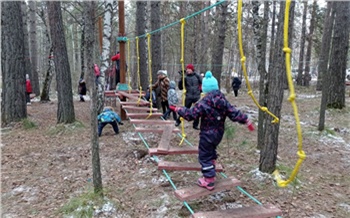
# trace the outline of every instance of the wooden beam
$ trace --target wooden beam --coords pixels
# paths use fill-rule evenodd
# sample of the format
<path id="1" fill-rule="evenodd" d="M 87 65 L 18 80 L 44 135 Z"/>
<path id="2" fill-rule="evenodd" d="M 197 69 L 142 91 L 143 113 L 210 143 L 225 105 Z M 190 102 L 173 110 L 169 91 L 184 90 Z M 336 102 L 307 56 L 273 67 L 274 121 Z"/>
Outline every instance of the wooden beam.
<path id="1" fill-rule="evenodd" d="M 241 184 L 242 183 L 238 180 L 232 177 L 224 179 L 216 180 L 215 185 L 215 189 L 211 191 L 208 190 L 202 187 L 196 186 L 192 186 L 188 188 L 175 190 L 175 195 L 178 199 L 182 201 L 186 201 L 195 199 L 212 194 L 222 191 L 229 190 Z"/>
<path id="2" fill-rule="evenodd" d="M 150 113 L 127 113 L 127 116 L 130 118 L 141 119 L 154 118 L 158 118 L 162 116 L 164 114 L 160 113 L 156 112 L 158 113 L 152 113 L 150 117 Z"/>
<path id="3" fill-rule="evenodd" d="M 180 146 L 174 147 L 170 146 L 168 150 L 169 151 L 162 151 L 157 149 L 159 148 L 150 148 L 149 150 L 149 154 L 152 155 L 167 155 L 184 154 L 198 154 L 198 147 L 190 147 L 186 146 L 178 147 Z"/>
<path id="4" fill-rule="evenodd" d="M 164 127 L 166 128 L 174 127 L 174 121 L 160 120 L 161 119 L 157 120 L 140 119 L 129 119 L 130 121 L 130 123 L 137 124 L 155 125 L 161 125 L 165 124 L 170 126 L 168 127 Z M 171 128 L 173 129 L 175 128 Z"/>
<path id="5" fill-rule="evenodd" d="M 125 102 L 120 102 L 121 105 L 136 105 L 145 106 L 149 105 L 149 101 L 148 103 L 141 102 L 127 101 Z"/>
<path id="6" fill-rule="evenodd" d="M 160 152 L 167 152 L 169 150 L 170 144 L 172 133 L 172 132 L 175 127 L 173 123 L 169 124 L 167 124 L 164 128 L 164 130 L 160 141 L 157 150 Z M 165 122 L 164 120 L 163 122 Z"/>
<path id="7" fill-rule="evenodd" d="M 133 94 L 130 94 L 124 91 L 118 91 L 118 93 L 127 98 L 138 101 L 139 100 L 139 96 L 136 94 L 137 95 Z M 141 99 L 140 101 L 144 102 L 148 102 L 148 101 Z"/>
<path id="8" fill-rule="evenodd" d="M 135 131 L 138 132 L 148 132 L 159 133 L 163 133 L 164 129 L 165 128 L 153 128 L 147 127 L 149 128 L 139 127 L 135 127 Z M 176 128 L 173 131 L 173 133 L 177 133 L 181 131 L 180 130 Z"/>
<path id="9" fill-rule="evenodd" d="M 161 161 L 159 161 L 158 164 L 158 169 L 161 170 L 166 170 L 183 171 L 201 171 L 201 165 L 198 163 L 179 162 Z M 222 172 L 224 169 L 222 165 L 217 163 L 215 166 L 216 172 Z"/>
<path id="10" fill-rule="evenodd" d="M 282 215 L 282 211 L 280 209 L 275 206 L 271 204 L 267 204 L 265 205 L 260 205 L 249 207 L 245 207 L 239 208 L 229 209 L 218 211 L 201 212 L 195 213 L 191 216 L 194 218 L 214 218 L 212 217 L 219 218 L 263 218 L 274 217 Z"/>
<path id="11" fill-rule="evenodd" d="M 122 108 L 125 109 L 130 110 L 145 111 L 150 111 L 150 108 L 146 107 L 142 107 L 132 106 L 123 105 Z M 156 108 L 152 108 L 152 112 L 156 112 L 159 110 Z"/>

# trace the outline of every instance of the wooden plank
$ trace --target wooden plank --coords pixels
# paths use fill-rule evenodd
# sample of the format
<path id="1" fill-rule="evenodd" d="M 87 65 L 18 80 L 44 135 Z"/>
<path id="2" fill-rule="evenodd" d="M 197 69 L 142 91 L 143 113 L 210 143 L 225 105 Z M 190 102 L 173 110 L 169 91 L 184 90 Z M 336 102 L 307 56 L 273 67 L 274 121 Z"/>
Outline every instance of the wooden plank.
<path id="1" fill-rule="evenodd" d="M 282 211 L 278 208 L 275 206 L 271 204 L 268 204 L 264 205 L 260 205 L 249 207 L 245 207 L 218 211 L 202 212 L 195 213 L 191 216 L 194 218 L 263 218 L 274 217 L 282 215 Z"/>
<path id="2" fill-rule="evenodd" d="M 137 101 L 139 100 L 139 94 L 135 93 L 137 94 L 134 94 L 130 93 L 130 94 L 124 91 L 118 91 L 118 93 L 127 98 Z M 148 102 L 149 101 L 143 100 L 141 99 L 140 101 L 144 102 Z"/>
<path id="3" fill-rule="evenodd" d="M 168 127 L 174 127 L 175 125 L 174 126 L 174 121 L 168 120 L 156 120 L 140 119 L 129 119 L 130 123 L 137 124 L 155 125 L 161 125 L 165 124 L 170 126 Z"/>
<path id="4" fill-rule="evenodd" d="M 127 110 L 131 110 L 144 111 L 150 111 L 150 108 L 146 107 L 129 106 L 124 105 L 123 104 L 122 108 Z M 152 108 L 152 112 L 156 112 L 159 110 L 156 108 Z"/>
<path id="5" fill-rule="evenodd" d="M 172 132 L 175 127 L 173 123 L 169 124 L 167 124 L 164 129 L 162 136 L 157 149 L 160 152 L 167 152 L 170 146 L 171 136 L 172 136 Z M 164 120 L 163 122 L 165 122 Z"/>
<path id="6" fill-rule="evenodd" d="M 201 165 L 198 163 L 191 163 L 177 162 L 163 161 L 159 161 L 158 164 L 158 169 L 161 170 L 165 169 L 166 170 L 185 171 L 201 171 Z M 222 165 L 217 163 L 215 166 L 216 170 L 216 172 L 222 172 L 224 169 Z"/>
<path id="7" fill-rule="evenodd" d="M 215 185 L 215 189 L 211 191 L 208 190 L 202 187 L 199 187 L 198 185 L 187 188 L 175 190 L 175 195 L 178 199 L 182 201 L 186 201 L 195 199 L 218 192 L 222 191 L 229 190 L 241 184 L 242 183 L 238 180 L 232 177 L 224 179 L 216 180 Z"/>
<path id="8" fill-rule="evenodd" d="M 127 113 L 127 116 L 130 118 L 141 119 L 154 118 L 158 118 L 162 116 L 164 114 L 160 113 L 152 113 L 150 117 L 150 113 Z"/>
<path id="9" fill-rule="evenodd" d="M 180 147 L 174 147 L 170 146 L 168 150 L 169 151 L 161 151 L 157 149 L 159 148 L 150 148 L 149 150 L 149 154 L 152 155 L 169 155 L 186 154 L 198 154 L 198 147 L 190 147 L 186 146 Z"/>
<path id="10" fill-rule="evenodd" d="M 140 102 L 128 101 L 125 102 L 123 101 L 118 102 L 122 105 L 140 105 L 145 106 L 149 105 L 149 101 L 148 104 Z"/>
<path id="11" fill-rule="evenodd" d="M 113 98 L 111 97 L 117 98 L 115 97 L 120 97 L 123 96 L 119 94 L 114 92 L 112 93 L 113 92 L 109 93 L 106 93 L 105 91 L 105 95 L 104 93 L 105 97 Z"/>
<path id="12" fill-rule="evenodd" d="M 148 132 L 159 133 L 163 133 L 164 129 L 165 128 L 151 128 L 147 127 L 149 128 L 141 127 L 135 127 L 135 131 L 138 132 Z M 180 131 L 180 129 L 176 128 L 173 131 L 173 133 L 179 133 Z"/>

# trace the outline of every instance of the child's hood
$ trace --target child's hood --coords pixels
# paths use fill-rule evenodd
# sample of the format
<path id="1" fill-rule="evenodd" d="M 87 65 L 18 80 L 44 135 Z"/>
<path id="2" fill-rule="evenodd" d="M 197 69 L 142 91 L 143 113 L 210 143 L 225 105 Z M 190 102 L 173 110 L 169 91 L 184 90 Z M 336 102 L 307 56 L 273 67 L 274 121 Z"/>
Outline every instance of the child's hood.
<path id="1" fill-rule="evenodd" d="M 227 101 L 224 95 L 219 90 L 215 90 L 208 93 L 206 97 L 206 101 L 210 102 L 210 105 L 213 105 L 215 109 L 216 108 L 225 108 L 226 103 Z"/>
<path id="2" fill-rule="evenodd" d="M 172 89 L 175 89 L 176 88 L 176 84 L 175 81 L 170 81 L 170 85 L 168 86 Z"/>

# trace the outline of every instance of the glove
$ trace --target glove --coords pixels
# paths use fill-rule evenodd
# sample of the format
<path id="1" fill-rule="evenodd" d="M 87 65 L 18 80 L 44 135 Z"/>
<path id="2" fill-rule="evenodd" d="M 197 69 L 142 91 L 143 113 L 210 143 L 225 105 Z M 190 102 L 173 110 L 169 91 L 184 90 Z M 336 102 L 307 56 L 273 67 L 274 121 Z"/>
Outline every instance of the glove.
<path id="1" fill-rule="evenodd" d="M 169 109 L 176 112 L 177 110 L 176 106 L 172 105 L 171 106 L 170 104 Z"/>
<path id="2" fill-rule="evenodd" d="M 250 131 L 254 131 L 255 129 L 252 122 L 249 120 L 247 120 L 246 124 L 249 130 Z"/>
<path id="3" fill-rule="evenodd" d="M 124 123 L 123 122 L 119 122 L 119 125 L 124 125 Z"/>

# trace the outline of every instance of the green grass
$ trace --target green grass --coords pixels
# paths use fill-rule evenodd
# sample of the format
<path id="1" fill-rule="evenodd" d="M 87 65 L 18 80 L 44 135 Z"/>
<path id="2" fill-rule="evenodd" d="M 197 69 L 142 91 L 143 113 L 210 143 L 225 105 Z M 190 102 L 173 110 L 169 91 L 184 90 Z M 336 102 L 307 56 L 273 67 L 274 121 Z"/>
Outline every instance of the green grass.
<path id="1" fill-rule="evenodd" d="M 23 128 L 27 130 L 36 128 L 38 126 L 33 122 L 31 121 L 27 118 L 23 119 L 22 122 Z"/>
<path id="2" fill-rule="evenodd" d="M 82 122 L 78 121 L 73 122 L 75 123 L 67 124 L 57 124 L 57 125 L 52 127 L 48 130 L 47 134 L 51 136 L 53 135 L 70 134 L 74 134 L 75 131 L 85 128 L 85 127 Z"/>
<path id="3" fill-rule="evenodd" d="M 105 202 L 101 196 L 102 195 L 94 193 L 94 191 L 92 187 L 85 189 L 85 191 L 79 196 L 77 196 L 69 200 L 69 202 L 65 204 L 62 208 L 59 209 L 59 212 L 65 215 L 69 215 L 75 217 L 92 217 L 94 212 L 95 208 L 101 207 Z"/>

